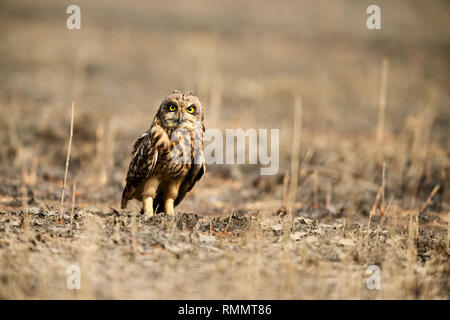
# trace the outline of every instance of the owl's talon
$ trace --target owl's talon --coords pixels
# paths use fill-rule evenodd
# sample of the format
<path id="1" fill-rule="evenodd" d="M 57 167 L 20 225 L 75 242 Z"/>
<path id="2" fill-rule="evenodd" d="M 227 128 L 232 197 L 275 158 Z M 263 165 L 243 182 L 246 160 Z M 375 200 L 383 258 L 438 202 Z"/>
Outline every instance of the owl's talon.
<path id="1" fill-rule="evenodd" d="M 144 217 L 147 218 L 149 218 L 153 216 L 154 215 L 153 211 L 145 211 L 144 213 Z"/>
<path id="2" fill-rule="evenodd" d="M 150 220 L 153 216 L 153 213 L 149 214 L 145 214 L 144 217 L 144 221 L 146 222 Z"/>

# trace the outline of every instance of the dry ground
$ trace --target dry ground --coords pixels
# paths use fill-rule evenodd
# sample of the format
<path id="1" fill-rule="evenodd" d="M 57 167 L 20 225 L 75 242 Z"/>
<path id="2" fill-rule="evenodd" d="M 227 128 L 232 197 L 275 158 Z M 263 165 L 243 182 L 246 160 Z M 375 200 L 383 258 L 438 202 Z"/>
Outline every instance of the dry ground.
<path id="1" fill-rule="evenodd" d="M 449 84 L 450 5 L 445 1 L 378 1 L 382 9 L 382 30 L 372 31 L 365 29 L 366 1 L 182 1 L 151 3 L 136 1 L 78 1 L 82 11 L 82 30 L 69 32 L 65 26 L 67 1 L 0 1 L 0 298 L 146 298 L 163 299 L 176 298 L 395 299 L 450 299 L 449 228 L 450 203 Z M 133 139 L 149 126 L 162 98 L 173 89 L 195 90 L 207 107 L 207 128 L 280 128 L 280 171 L 274 176 L 259 176 L 259 166 L 210 165 L 204 178 L 178 207 L 176 217 L 160 215 L 144 223 L 137 202 L 124 211 L 118 209 Z M 299 169 L 293 172 L 300 178 L 292 215 L 286 214 L 286 173 L 289 169 L 292 146 L 294 100 L 301 94 L 303 101 Z M 381 65 L 383 57 L 389 60 L 384 136 L 376 144 Z M 75 104 L 74 133 L 64 209 L 60 207 L 72 100 Z M 381 268 L 381 290 L 366 289 L 367 266 L 375 264 Z M 81 268 L 81 290 L 66 289 L 67 267 L 75 264 Z M 73 224 L 71 220 L 72 184 L 76 183 Z"/>

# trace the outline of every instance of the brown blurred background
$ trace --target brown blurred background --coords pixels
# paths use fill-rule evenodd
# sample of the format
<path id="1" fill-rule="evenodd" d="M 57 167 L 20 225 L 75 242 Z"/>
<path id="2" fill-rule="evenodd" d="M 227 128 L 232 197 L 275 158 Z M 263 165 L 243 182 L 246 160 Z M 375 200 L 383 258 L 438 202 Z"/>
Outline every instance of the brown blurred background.
<path id="1" fill-rule="evenodd" d="M 107 195 L 108 203 L 117 204 L 125 173 L 132 141 L 141 132 L 148 128 L 162 98 L 174 89 L 196 91 L 207 108 L 207 127 L 230 128 L 281 128 L 281 176 L 288 167 L 291 145 L 294 96 L 302 95 L 303 105 L 301 160 L 312 150 L 311 166 L 338 170 L 339 180 L 318 174 L 323 191 L 331 181 L 339 194 L 338 184 L 348 172 L 350 179 L 364 178 L 369 183 L 376 182 L 381 170 L 371 161 L 378 118 L 378 104 L 382 59 L 387 58 L 389 63 L 384 150 L 394 187 L 400 187 L 409 157 L 427 157 L 431 149 L 439 149 L 439 159 L 431 173 L 442 179 L 442 170 L 448 170 L 450 108 L 449 101 L 449 74 L 450 6 L 447 1 L 376 1 L 381 8 L 382 30 L 367 30 L 366 25 L 368 1 L 182 1 L 78 1 L 81 11 L 81 30 L 67 30 L 66 25 L 68 1 L 0 1 L 0 84 L 1 126 L 0 130 L 2 175 L 12 175 L 35 157 L 39 158 L 38 176 L 62 176 L 67 146 L 71 102 L 76 102 L 75 131 L 69 178 L 85 181 L 95 181 L 115 186 Z M 208 172 L 231 171 L 231 178 L 253 168 L 244 165 L 237 170 L 212 166 Z"/>
<path id="2" fill-rule="evenodd" d="M 449 139 L 450 1 L 285 0 L 281 1 L 124 1 L 110 0 L 48 1 L 0 0 L 0 298 L 67 298 L 302 299 L 449 299 L 449 253 L 450 193 Z M 280 170 L 275 176 L 261 176 L 258 165 L 209 165 L 205 176 L 187 196 L 173 217 L 157 216 L 150 222 L 141 219 L 138 203 L 124 211 L 118 209 L 133 139 L 149 127 L 161 100 L 174 89 L 196 91 L 207 110 L 207 128 L 280 128 Z M 65 211 L 60 204 L 68 143 L 72 101 L 75 105 L 74 132 L 65 197 Z M 374 264 L 382 268 L 382 290 L 367 290 L 365 269 Z M 381 6 L 381 30 L 366 29 L 366 9 L 371 3 Z M 66 29 L 66 8 L 73 3 L 81 7 L 81 30 Z M 67 266 L 74 264 L 81 266 L 82 290 L 67 290 Z M 292 136 L 295 100 L 302 96 L 301 136 L 297 144 Z M 388 62 L 385 116 L 379 117 L 382 61 Z M 299 177 L 291 216 L 286 214 L 287 177 Z M 292 151 L 300 148 L 299 162 L 289 174 Z"/>

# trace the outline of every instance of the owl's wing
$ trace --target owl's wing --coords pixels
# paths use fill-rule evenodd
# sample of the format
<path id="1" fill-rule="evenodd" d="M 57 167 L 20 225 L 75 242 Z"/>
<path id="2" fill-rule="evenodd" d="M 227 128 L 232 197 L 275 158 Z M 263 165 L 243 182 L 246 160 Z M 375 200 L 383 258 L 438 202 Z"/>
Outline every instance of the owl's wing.
<path id="1" fill-rule="evenodd" d="M 156 165 L 158 157 L 158 152 L 153 145 L 151 135 L 149 131 L 146 131 L 138 137 L 134 143 L 132 154 L 132 160 L 129 167 L 126 180 L 126 185 L 123 192 L 121 204 L 122 209 L 126 207 L 127 202 L 131 199 L 136 189 L 153 171 Z"/>

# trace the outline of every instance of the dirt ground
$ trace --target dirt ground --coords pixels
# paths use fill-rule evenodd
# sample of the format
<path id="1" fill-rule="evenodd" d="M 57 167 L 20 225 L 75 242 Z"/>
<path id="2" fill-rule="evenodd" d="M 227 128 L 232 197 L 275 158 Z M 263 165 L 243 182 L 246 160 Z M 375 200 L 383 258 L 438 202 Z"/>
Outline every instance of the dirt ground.
<path id="1" fill-rule="evenodd" d="M 448 1 L 378 1 L 382 11 L 382 30 L 366 29 L 366 1 L 229 1 L 223 2 L 180 0 L 170 2 L 122 1 L 78 1 L 82 14 L 81 30 L 66 29 L 66 1 L 7 1 L 0 1 L 0 299 L 446 299 L 450 298 L 449 226 L 450 222 L 450 135 L 449 80 L 450 6 Z M 260 165 L 209 165 L 204 177 L 177 208 L 175 216 L 160 214 L 145 222 L 140 213 L 140 204 L 134 201 L 123 211 L 119 205 L 133 140 L 150 125 L 162 99 L 174 89 L 195 91 L 206 106 L 206 128 L 280 129 L 280 167 L 276 175 L 260 176 Z M 63 208 L 60 204 L 68 145 L 72 101 L 75 105 L 74 130 Z M 385 117 L 378 116 L 383 61 L 388 64 Z M 302 96 L 300 145 L 293 145 L 295 100 Z M 73 291 L 67 287 L 68 267 L 79 266 L 82 288 Z M 367 288 L 368 267 L 375 264 L 380 270 L 381 290 Z M 292 210 L 286 200 L 294 174 L 299 178 Z M 300 160 L 291 172 L 291 154 L 300 147 Z M 382 122 L 382 136 L 375 138 Z"/>

